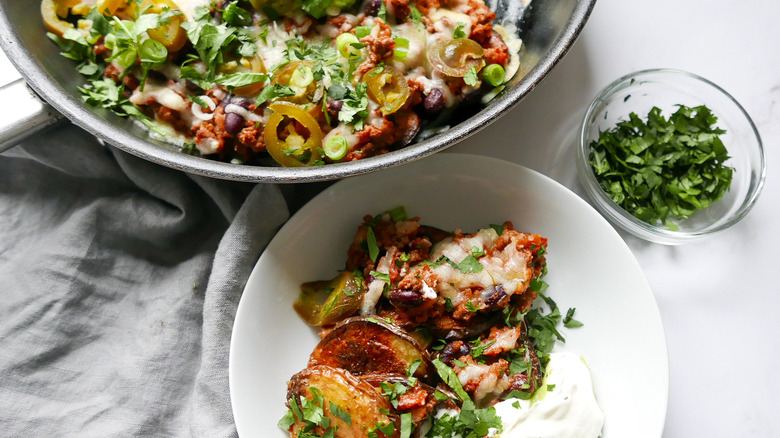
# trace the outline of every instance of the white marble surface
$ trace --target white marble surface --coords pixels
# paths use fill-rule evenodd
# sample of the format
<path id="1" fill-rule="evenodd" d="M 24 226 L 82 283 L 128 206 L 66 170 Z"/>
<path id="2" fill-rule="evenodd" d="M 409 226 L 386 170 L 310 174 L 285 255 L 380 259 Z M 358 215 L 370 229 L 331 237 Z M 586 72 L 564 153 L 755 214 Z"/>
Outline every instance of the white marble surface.
<path id="1" fill-rule="evenodd" d="M 599 90 L 617 77 L 639 69 L 662 67 L 685 69 L 714 81 L 738 99 L 753 118 L 763 139 L 767 160 L 767 179 L 762 195 L 753 211 L 734 228 L 706 242 L 675 247 L 648 244 L 630 236 L 623 236 L 641 264 L 656 295 L 666 330 L 670 361 L 670 395 L 664 437 L 780 437 L 780 287 L 773 276 L 780 262 L 780 185 L 776 176 L 780 127 L 780 2 L 765 0 L 657 0 L 653 1 L 599 0 L 580 39 L 560 65 L 521 105 L 485 130 L 451 150 L 488 155 L 520 163 L 548 175 L 582 194 L 574 178 L 573 155 L 576 130 L 587 105 Z M 0 55 L 0 85 L 18 76 L 5 57 Z"/>

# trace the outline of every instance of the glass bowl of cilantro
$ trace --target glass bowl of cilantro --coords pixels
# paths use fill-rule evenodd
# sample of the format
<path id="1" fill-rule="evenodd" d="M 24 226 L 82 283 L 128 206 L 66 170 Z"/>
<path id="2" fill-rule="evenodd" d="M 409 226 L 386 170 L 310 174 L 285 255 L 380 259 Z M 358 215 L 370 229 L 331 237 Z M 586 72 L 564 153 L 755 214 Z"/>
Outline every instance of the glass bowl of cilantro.
<path id="1" fill-rule="evenodd" d="M 640 238 L 657 243 L 674 245 L 698 241 L 727 229 L 742 219 L 754 205 L 762 189 L 765 177 L 765 160 L 761 138 L 749 115 L 735 99 L 717 85 L 692 73 L 670 69 L 653 69 L 636 72 L 620 78 L 602 90 L 587 110 L 581 128 L 577 162 L 579 179 L 598 210 L 613 224 Z"/>

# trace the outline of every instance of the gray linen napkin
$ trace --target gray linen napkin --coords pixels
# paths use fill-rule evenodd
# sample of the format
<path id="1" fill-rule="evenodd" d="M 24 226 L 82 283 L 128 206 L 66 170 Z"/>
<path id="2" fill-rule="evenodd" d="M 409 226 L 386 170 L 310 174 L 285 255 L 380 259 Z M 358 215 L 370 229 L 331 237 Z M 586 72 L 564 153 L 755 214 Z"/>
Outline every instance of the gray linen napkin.
<path id="1" fill-rule="evenodd" d="M 228 389 L 228 352 L 233 319 L 244 284 L 263 248 L 289 214 L 278 187 L 211 180 L 164 168 L 102 145 L 78 128 L 65 125 L 0 155 L 0 435 L 17 437 L 60 436 L 190 436 L 219 437 L 236 435 Z"/>

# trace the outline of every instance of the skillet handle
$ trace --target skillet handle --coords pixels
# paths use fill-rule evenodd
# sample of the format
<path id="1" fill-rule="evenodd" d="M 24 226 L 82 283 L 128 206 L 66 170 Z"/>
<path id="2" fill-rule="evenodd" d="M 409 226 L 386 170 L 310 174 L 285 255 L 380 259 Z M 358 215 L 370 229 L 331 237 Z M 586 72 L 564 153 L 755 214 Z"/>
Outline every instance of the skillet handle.
<path id="1" fill-rule="evenodd" d="M 64 119 L 62 115 L 41 99 L 29 88 L 23 78 L 0 87 L 0 102 L 4 102 L 0 110 L 0 152 L 7 150 L 29 136 Z"/>

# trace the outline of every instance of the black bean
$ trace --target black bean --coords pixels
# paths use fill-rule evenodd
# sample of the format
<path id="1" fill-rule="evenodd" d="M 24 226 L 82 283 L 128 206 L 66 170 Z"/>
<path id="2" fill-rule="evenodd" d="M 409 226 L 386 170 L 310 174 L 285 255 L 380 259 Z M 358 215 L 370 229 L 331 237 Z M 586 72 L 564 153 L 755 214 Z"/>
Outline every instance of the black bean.
<path id="1" fill-rule="evenodd" d="M 151 69 L 147 71 L 147 80 L 148 80 L 160 83 L 166 83 L 169 79 L 162 73 Z"/>
<path id="2" fill-rule="evenodd" d="M 507 296 L 506 292 L 502 285 L 496 285 L 488 294 L 484 301 L 487 306 L 494 306 L 499 304 L 499 302 Z"/>
<path id="3" fill-rule="evenodd" d="M 327 105 L 327 110 L 330 121 L 331 126 L 334 126 L 338 125 L 338 115 L 343 106 L 343 101 L 329 99 Z"/>
<path id="4" fill-rule="evenodd" d="M 452 329 L 454 330 L 450 330 L 445 334 L 444 339 L 447 341 L 451 341 L 458 340 L 464 338 L 468 334 L 465 330 L 457 329 Z"/>
<path id="5" fill-rule="evenodd" d="M 405 308 L 418 306 L 423 303 L 423 298 L 421 292 L 413 290 L 407 290 L 395 289 L 389 295 L 389 299 L 392 304 L 397 307 L 403 307 Z"/>
<path id="6" fill-rule="evenodd" d="M 363 6 L 363 10 L 366 15 L 372 16 L 376 16 L 378 14 L 383 0 L 367 0 Z"/>
<path id="7" fill-rule="evenodd" d="M 460 341 L 456 341 L 446 345 L 442 350 L 439 356 L 441 360 L 451 366 L 452 361 L 466 355 L 470 354 L 470 348 L 466 342 Z"/>
<path id="8" fill-rule="evenodd" d="M 185 88 L 190 91 L 195 92 L 201 92 L 203 91 L 200 87 L 190 80 L 186 78 L 185 83 Z"/>
<path id="9" fill-rule="evenodd" d="M 250 100 L 240 97 L 235 96 L 231 98 L 230 103 L 231 104 L 237 105 L 243 107 L 241 108 L 249 109 L 249 106 L 250 108 L 252 102 Z"/>
<path id="10" fill-rule="evenodd" d="M 223 108 L 230 104 L 233 98 L 233 96 L 232 94 L 227 96 L 221 101 L 220 102 L 218 106 Z"/>
<path id="11" fill-rule="evenodd" d="M 426 96 L 423 102 L 423 105 L 426 111 L 430 115 L 435 115 L 439 113 L 444 109 L 445 103 L 444 95 L 440 89 L 435 88 Z"/>
<path id="12" fill-rule="evenodd" d="M 331 100 L 329 99 L 327 104 L 327 108 L 329 112 L 334 114 L 336 115 L 339 113 L 343 106 L 343 102 L 339 100 Z"/>
<path id="13" fill-rule="evenodd" d="M 231 134 L 235 134 L 239 132 L 243 129 L 245 125 L 245 121 L 244 117 L 236 113 L 227 113 L 225 119 L 225 130 Z"/>

